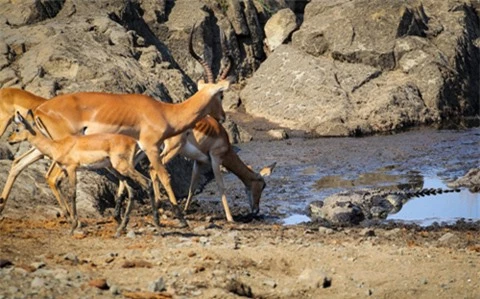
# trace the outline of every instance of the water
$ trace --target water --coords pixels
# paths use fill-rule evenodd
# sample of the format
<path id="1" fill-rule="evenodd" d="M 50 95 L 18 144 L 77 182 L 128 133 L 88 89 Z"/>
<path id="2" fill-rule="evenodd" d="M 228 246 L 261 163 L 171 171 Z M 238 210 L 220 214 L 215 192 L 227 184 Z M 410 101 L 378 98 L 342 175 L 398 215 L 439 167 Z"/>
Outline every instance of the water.
<path id="1" fill-rule="evenodd" d="M 462 189 L 461 192 L 447 193 L 433 196 L 429 196 L 411 199 L 406 203 L 398 213 L 389 215 L 387 220 L 398 220 L 415 223 L 426 226 L 436 222 L 441 222 L 452 223 L 460 219 L 471 220 L 480 220 L 480 193 L 472 193 L 465 189 Z M 440 178 L 424 178 L 424 188 L 448 188 Z"/>
<path id="2" fill-rule="evenodd" d="M 464 175 L 471 169 L 480 166 L 480 127 L 466 130 L 447 130 L 421 129 L 392 135 L 357 138 L 324 138 L 314 139 L 294 138 L 286 140 L 269 142 L 255 141 L 241 145 L 239 156 L 256 169 L 277 161 L 277 166 L 273 174 L 266 178 L 267 187 L 262 195 L 261 213 L 288 225 L 306 221 L 309 203 L 316 200 L 322 200 L 335 193 L 347 190 L 371 188 L 383 188 L 393 190 L 412 190 L 424 188 L 447 188 L 445 182 L 453 180 Z M 449 193 L 412 199 L 396 214 L 387 218 L 393 221 L 413 221 L 427 225 L 433 222 L 454 221 L 461 218 L 476 220 L 480 220 L 480 196 L 463 189 L 458 193 Z M 225 176 L 231 192 L 241 194 L 243 190 L 234 176 Z"/>
<path id="3" fill-rule="evenodd" d="M 284 225 L 292 225 L 299 224 L 304 222 L 308 222 L 311 220 L 310 217 L 307 216 L 302 214 L 294 214 L 287 217 L 282 220 Z"/>

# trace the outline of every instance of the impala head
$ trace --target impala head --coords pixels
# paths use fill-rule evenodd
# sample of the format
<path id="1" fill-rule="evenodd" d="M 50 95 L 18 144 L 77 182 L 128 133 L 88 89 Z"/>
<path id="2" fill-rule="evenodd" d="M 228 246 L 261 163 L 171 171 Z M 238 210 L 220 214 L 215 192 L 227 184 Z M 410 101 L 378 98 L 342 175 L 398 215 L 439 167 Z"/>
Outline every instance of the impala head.
<path id="1" fill-rule="evenodd" d="M 223 92 L 229 88 L 230 82 L 227 78 L 229 72 L 231 68 L 231 61 L 229 49 L 226 45 L 224 32 L 220 29 L 221 37 L 220 39 L 223 52 L 223 58 L 227 60 L 223 66 L 216 83 L 213 74 L 212 70 L 208 63 L 197 54 L 195 52 L 193 48 L 193 35 L 195 28 L 195 24 L 194 24 L 190 33 L 189 40 L 189 53 L 203 66 L 206 83 L 203 79 L 197 82 L 197 87 L 199 91 L 208 88 L 211 94 L 214 98 L 208 114 L 220 122 L 224 121 L 226 116 L 222 106 Z"/>
<path id="2" fill-rule="evenodd" d="M 210 104 L 205 112 L 209 115 L 214 118 L 221 123 L 225 120 L 226 116 L 222 103 L 223 96 L 223 92 L 229 88 L 230 82 L 227 80 L 223 80 L 216 83 L 206 83 L 202 80 L 200 80 L 197 85 L 198 85 L 199 92 L 207 93 L 206 96 L 212 99 L 211 100 Z"/>
<path id="3" fill-rule="evenodd" d="M 18 111 L 15 114 L 14 121 L 16 125 L 15 129 L 11 134 L 8 139 L 9 144 L 13 144 L 21 142 L 27 140 L 30 135 L 36 136 L 36 133 L 31 124 L 26 118 L 27 118 L 32 121 L 33 121 L 33 114 L 31 110 L 29 110 L 25 119 Z"/>
<path id="4" fill-rule="evenodd" d="M 251 213 L 255 215 L 259 213 L 260 200 L 262 193 L 266 186 L 265 182 L 264 177 L 269 176 L 273 171 L 276 165 L 276 162 L 264 168 L 258 173 L 255 173 L 255 177 L 252 181 L 249 188 L 245 189 L 250 205 Z M 250 170 L 252 168 L 249 166 Z"/>

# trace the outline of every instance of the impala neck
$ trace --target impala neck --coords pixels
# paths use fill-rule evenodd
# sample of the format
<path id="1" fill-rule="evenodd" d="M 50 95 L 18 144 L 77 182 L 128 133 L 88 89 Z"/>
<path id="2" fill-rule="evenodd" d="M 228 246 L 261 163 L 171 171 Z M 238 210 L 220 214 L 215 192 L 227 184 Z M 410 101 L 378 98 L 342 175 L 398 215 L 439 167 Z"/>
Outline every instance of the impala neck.
<path id="1" fill-rule="evenodd" d="M 34 128 L 36 135 L 29 133 L 27 138 L 29 142 L 45 155 L 55 160 L 56 154 L 57 153 L 56 149 L 56 145 L 58 142 L 54 140 L 52 140 L 43 135 L 37 128 Z"/>
<path id="2" fill-rule="evenodd" d="M 234 174 L 243 182 L 246 187 L 250 188 L 253 181 L 259 180 L 259 174 L 258 174 L 252 170 L 246 165 L 243 162 L 238 156 L 238 155 L 234 153 L 231 148 L 228 153 L 223 157 L 222 161 L 222 165 L 228 169 L 228 170 Z"/>
<path id="3" fill-rule="evenodd" d="M 175 104 L 169 104 L 170 109 L 165 109 L 164 111 L 165 119 L 168 120 L 171 131 L 171 136 L 181 133 L 190 128 L 194 127 L 195 123 L 204 117 L 208 114 L 210 105 L 216 105 L 213 101 L 217 101 L 215 93 L 212 95 L 210 88 L 204 88 L 183 102 Z"/>

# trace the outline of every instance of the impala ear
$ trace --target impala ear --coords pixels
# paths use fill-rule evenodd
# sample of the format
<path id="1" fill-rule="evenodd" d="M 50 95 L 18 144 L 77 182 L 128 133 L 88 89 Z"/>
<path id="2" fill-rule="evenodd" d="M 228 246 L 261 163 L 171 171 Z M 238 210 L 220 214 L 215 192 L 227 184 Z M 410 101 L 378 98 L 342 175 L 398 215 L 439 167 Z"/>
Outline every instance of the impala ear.
<path id="1" fill-rule="evenodd" d="M 270 176 L 276 166 L 277 163 L 275 162 L 270 165 L 260 170 L 259 174 L 264 177 L 269 176 Z"/>
<path id="2" fill-rule="evenodd" d="M 227 78 L 226 80 L 222 80 L 217 83 L 217 86 L 219 86 L 219 91 L 224 91 L 229 89 L 230 85 L 230 82 Z"/>
<path id="3" fill-rule="evenodd" d="M 36 133 L 31 124 L 23 117 L 19 111 L 16 111 L 15 120 L 15 122 L 20 124 L 20 123 L 24 125 L 26 129 L 27 130 L 33 135 L 34 135 L 35 137 Z"/>
<path id="4" fill-rule="evenodd" d="M 23 123 L 24 119 L 22 115 L 21 115 L 19 111 L 16 111 L 14 118 L 14 122 L 18 124 Z"/>
<path id="5" fill-rule="evenodd" d="M 204 88 L 206 84 L 204 80 L 199 80 L 197 83 L 197 89 L 200 90 Z"/>

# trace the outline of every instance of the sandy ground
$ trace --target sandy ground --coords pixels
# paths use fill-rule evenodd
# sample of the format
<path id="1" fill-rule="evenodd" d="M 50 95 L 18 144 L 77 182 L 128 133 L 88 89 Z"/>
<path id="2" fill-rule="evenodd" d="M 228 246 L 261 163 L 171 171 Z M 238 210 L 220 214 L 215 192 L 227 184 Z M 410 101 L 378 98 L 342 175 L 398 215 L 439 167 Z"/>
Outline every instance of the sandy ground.
<path id="1" fill-rule="evenodd" d="M 262 207 L 262 216 L 256 219 L 245 218 L 246 203 L 237 199 L 243 197 L 243 187 L 227 174 L 226 182 L 236 223 L 226 223 L 220 203 L 215 197 L 215 185 L 211 184 L 197 197 L 198 201 L 187 216 L 190 227 L 182 230 L 172 217 L 162 217 L 162 231 L 154 230 L 147 205 L 136 208 L 127 234 L 114 239 L 115 225 L 110 209 L 101 217 L 82 216 L 83 227 L 72 235 L 68 235 L 69 223 L 56 217 L 55 203 L 40 200 L 33 205 L 16 199 L 10 202 L 0 219 L 0 298 L 236 298 L 240 297 L 271 298 L 480 298 L 480 223 L 459 223 L 453 226 L 424 227 L 391 223 L 367 227 L 339 228 L 310 223 L 289 226 L 281 225 L 278 220 L 285 216 L 276 206 L 288 204 L 288 198 L 298 201 L 298 189 L 288 187 L 289 182 L 302 183 L 294 180 L 296 162 L 303 164 L 300 172 L 311 178 L 310 164 L 319 164 L 306 157 L 318 157 L 323 165 L 318 171 L 333 170 L 326 175 L 340 175 L 359 169 L 366 172 L 387 165 L 393 165 L 403 172 L 417 164 L 425 165 L 443 163 L 443 173 L 461 172 L 478 157 L 478 151 L 466 147 L 459 159 L 449 159 L 456 150 L 455 138 L 431 134 L 426 138 L 420 136 L 421 143 L 411 145 L 416 149 L 415 153 L 400 140 L 397 145 L 390 137 L 377 138 L 386 141 L 386 146 L 375 145 L 376 139 L 326 139 L 320 148 L 311 140 L 293 139 L 276 143 L 266 141 L 246 146 L 239 154 L 254 165 L 281 160 L 276 174 L 269 179 Z M 348 148 L 353 141 L 363 159 L 354 163 L 355 157 L 343 154 L 335 149 Z M 266 157 L 258 153 L 267 147 L 272 149 Z M 374 144 L 369 154 L 365 152 L 366 144 Z M 428 144 L 438 142 L 439 148 L 431 149 Z M 380 148 L 385 151 L 379 159 L 377 153 Z"/>
<path id="2" fill-rule="evenodd" d="M 152 229 L 150 217 L 135 216 L 131 223 L 136 233 L 113 239 L 115 224 L 111 217 L 84 220 L 88 226 L 71 236 L 67 233 L 69 225 L 64 221 L 37 216 L 32 219 L 14 216 L 5 216 L 0 223 L 0 256 L 3 265 L 0 271 L 0 298 L 169 298 L 235 298 L 239 296 L 258 298 L 356 298 L 360 297 L 387 298 L 480 298 L 480 233 L 477 226 L 431 229 L 397 226 L 373 228 L 340 228 L 332 229 L 308 225 L 282 226 L 275 224 L 250 223 L 244 224 L 228 224 L 219 219 L 198 220 L 189 215 L 190 229 L 176 229 L 176 221 L 162 220 L 165 227 L 161 234 Z M 104 290 L 92 285 L 99 280 L 105 280 Z M 159 281 L 160 287 L 156 289 L 151 285 Z"/>

